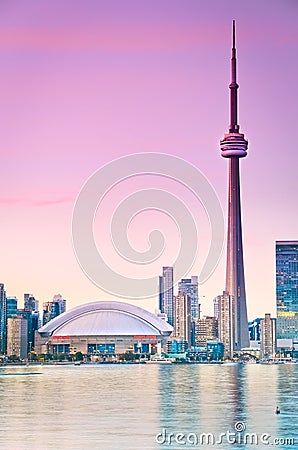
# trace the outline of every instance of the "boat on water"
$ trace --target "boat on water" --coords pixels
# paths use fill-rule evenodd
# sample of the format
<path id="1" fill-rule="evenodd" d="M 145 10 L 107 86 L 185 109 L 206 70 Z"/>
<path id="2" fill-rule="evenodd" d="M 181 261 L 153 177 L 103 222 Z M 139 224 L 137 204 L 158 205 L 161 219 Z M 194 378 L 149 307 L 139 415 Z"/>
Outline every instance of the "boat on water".
<path id="1" fill-rule="evenodd" d="M 234 361 L 224 361 L 223 364 L 226 365 L 233 365 L 233 366 L 238 364 L 238 362 Z"/>
<path id="2" fill-rule="evenodd" d="M 164 356 L 160 356 L 151 359 L 147 361 L 146 360 L 146 364 L 172 364 L 172 360 L 168 358 L 162 357 Z"/>
<path id="3" fill-rule="evenodd" d="M 259 362 L 262 364 L 271 364 L 269 365 L 276 364 L 297 364 L 297 360 L 292 358 L 284 358 L 280 357 L 282 358 L 273 358 L 263 359 Z"/>
<path id="4" fill-rule="evenodd" d="M 0 373 L 0 376 L 26 376 L 39 375 L 43 373 L 41 372 L 3 372 L 5 373 Z"/>
<path id="5" fill-rule="evenodd" d="M 256 364 L 257 362 L 256 360 L 252 359 L 250 360 L 246 360 L 237 362 L 240 364 L 246 365 L 247 364 Z"/>

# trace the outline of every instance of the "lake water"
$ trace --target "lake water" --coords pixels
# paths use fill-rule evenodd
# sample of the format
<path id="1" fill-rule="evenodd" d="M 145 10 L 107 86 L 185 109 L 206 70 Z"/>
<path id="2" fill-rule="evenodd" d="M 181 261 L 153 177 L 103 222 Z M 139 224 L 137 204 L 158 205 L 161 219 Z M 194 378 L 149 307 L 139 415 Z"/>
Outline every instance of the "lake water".
<path id="1" fill-rule="evenodd" d="M 45 450 L 49 449 L 94 450 L 143 450 L 170 449 L 175 450 L 187 448 L 249 449 L 270 448 L 298 449 L 298 365 L 122 365 L 17 367 L 0 369 L 0 450 Z M 202 433 L 211 433 L 216 444 L 212 445 L 210 436 L 209 444 Z M 25 372 L 41 372 L 35 375 L 13 375 Z M 247 444 L 243 443 L 245 433 L 255 433 L 255 437 L 245 437 Z M 273 414 L 277 404 L 281 408 L 281 415 Z M 227 432 L 232 433 L 220 439 L 220 435 Z M 296 439 L 294 446 L 286 439 Z"/>

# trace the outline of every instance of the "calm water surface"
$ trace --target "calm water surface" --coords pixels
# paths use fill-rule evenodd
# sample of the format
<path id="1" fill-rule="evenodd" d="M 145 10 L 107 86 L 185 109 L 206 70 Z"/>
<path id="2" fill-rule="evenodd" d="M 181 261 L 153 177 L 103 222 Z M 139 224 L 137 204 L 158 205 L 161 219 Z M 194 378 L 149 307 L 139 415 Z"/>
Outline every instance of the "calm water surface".
<path id="1" fill-rule="evenodd" d="M 97 366 L 61 366 L 0 369 L 0 450 L 37 450 L 58 449 L 89 450 L 142 450 L 169 449 L 176 450 L 186 448 L 250 449 L 271 448 L 298 449 L 298 365 L 267 366 L 263 365 L 155 365 L 101 365 Z M 199 439 L 201 433 L 212 433 L 216 442 L 222 432 L 235 432 L 235 424 L 241 428 L 246 427 L 245 431 L 236 433 L 236 439 L 243 439 L 243 433 L 256 433 L 259 444 L 229 443 L 222 437 L 222 443 L 212 445 L 196 443 L 195 436 Z M 266 444 L 259 442 L 263 433 L 270 435 Z M 25 372 L 41 372 L 36 375 L 13 375 Z M 280 416 L 273 413 L 277 404 L 281 410 Z M 296 444 L 286 443 L 286 438 L 295 438 Z M 272 445 L 275 438 L 281 439 L 278 445 Z M 176 444 L 177 433 L 183 433 Z M 157 434 L 160 443 L 155 442 Z M 173 432 L 174 438 L 168 436 Z"/>

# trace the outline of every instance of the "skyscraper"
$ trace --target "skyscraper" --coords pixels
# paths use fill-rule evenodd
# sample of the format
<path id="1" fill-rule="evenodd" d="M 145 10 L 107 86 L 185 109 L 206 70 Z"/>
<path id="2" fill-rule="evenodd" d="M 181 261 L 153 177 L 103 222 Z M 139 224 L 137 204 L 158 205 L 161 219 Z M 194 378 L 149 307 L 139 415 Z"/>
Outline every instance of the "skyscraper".
<path id="1" fill-rule="evenodd" d="M 161 313 L 164 313 L 164 300 L 163 283 L 163 276 L 159 276 L 159 309 Z"/>
<path id="2" fill-rule="evenodd" d="M 261 318 L 257 318 L 252 321 L 248 323 L 249 331 L 250 341 L 260 341 L 261 339 Z"/>
<path id="3" fill-rule="evenodd" d="M 196 276 L 192 276 L 191 278 L 185 279 L 181 279 L 181 280 L 178 284 L 178 291 L 190 295 L 191 303 L 191 319 L 194 320 L 200 318 L 200 307 L 198 297 L 198 277 Z"/>
<path id="4" fill-rule="evenodd" d="M 233 326 L 235 319 L 235 312 L 234 297 L 227 292 L 224 291 L 222 295 L 217 296 L 218 308 L 219 317 L 218 322 L 218 328 L 219 340 L 223 343 L 224 347 L 224 355 L 228 358 L 232 358 L 234 350 L 233 345 Z"/>
<path id="5" fill-rule="evenodd" d="M 7 319 L 14 316 L 18 314 L 18 307 L 17 309 L 18 304 L 18 300 L 15 296 L 13 297 L 8 297 L 6 298 L 7 312 Z"/>
<path id="6" fill-rule="evenodd" d="M 271 357 L 275 356 L 276 348 L 276 319 L 271 318 L 271 314 L 265 314 L 265 318 L 261 320 L 261 347 L 262 357 Z"/>
<path id="7" fill-rule="evenodd" d="M 49 302 L 44 302 L 43 305 L 43 325 L 44 325 L 54 318 L 63 313 L 66 311 L 66 300 L 64 299 L 63 298 L 61 294 L 56 294 L 58 295 L 54 295 L 53 300 Z"/>
<path id="8" fill-rule="evenodd" d="M 7 332 L 7 305 L 5 288 L 3 283 L 0 283 L 0 353 L 4 353 L 6 352 Z"/>
<path id="9" fill-rule="evenodd" d="M 27 330 L 28 324 L 27 319 L 20 315 L 21 316 L 16 316 L 8 318 L 7 323 L 7 356 L 16 355 L 22 359 L 26 358 L 27 354 L 28 334 L 28 328 Z"/>
<path id="10" fill-rule="evenodd" d="M 277 338 L 280 339 L 286 338 L 298 341 L 298 241 L 276 241 L 276 293 L 277 315 Z"/>
<path id="11" fill-rule="evenodd" d="M 229 181 L 228 204 L 228 222 L 227 245 L 226 284 L 225 291 L 228 295 L 233 297 L 232 306 L 230 333 L 230 351 L 232 356 L 234 352 L 249 346 L 249 339 L 247 315 L 245 283 L 244 272 L 242 236 L 241 211 L 240 186 L 239 160 L 247 155 L 248 143 L 243 134 L 239 132 L 239 128 L 237 116 L 237 93 L 238 87 L 236 76 L 236 59 L 235 36 L 235 21 L 233 21 L 231 70 L 230 97 L 230 123 L 228 132 L 220 142 L 221 154 L 224 157 L 229 159 Z"/>
<path id="12" fill-rule="evenodd" d="M 219 319 L 219 296 L 218 296 L 214 298 L 213 303 L 214 317 L 217 319 Z"/>
<path id="13" fill-rule="evenodd" d="M 24 293 L 24 309 L 32 311 L 38 311 L 39 309 L 39 301 L 35 299 L 35 297 L 31 294 Z"/>
<path id="14" fill-rule="evenodd" d="M 168 322 L 173 326 L 173 300 L 174 296 L 173 289 L 173 267 L 169 266 L 165 266 L 167 267 L 163 267 L 163 273 L 161 277 L 160 275 L 159 282 L 159 304 L 161 312 L 167 314 Z"/>
<path id="15" fill-rule="evenodd" d="M 201 347 L 205 347 L 208 341 L 213 341 L 218 340 L 218 320 L 214 317 L 208 316 L 204 316 L 204 317 L 196 320 L 195 325 L 196 330 L 195 337 L 195 342 L 196 346 Z"/>
<path id="16" fill-rule="evenodd" d="M 35 344 L 35 331 L 39 329 L 40 327 L 40 323 L 39 312 L 33 310 L 33 311 L 28 308 L 24 309 L 18 309 L 18 315 L 23 317 L 27 322 L 27 335 L 28 351 L 30 351 L 34 348 Z"/>
<path id="17" fill-rule="evenodd" d="M 38 308 L 39 310 L 39 301 L 35 299 L 34 295 L 25 292 L 24 297 L 24 309 L 19 309 L 18 312 L 21 315 L 27 320 L 27 334 L 28 352 L 34 348 L 35 342 L 35 332 L 40 326 L 40 318 Z"/>
<path id="18" fill-rule="evenodd" d="M 178 296 L 174 296 L 173 323 L 174 329 L 172 337 L 178 340 L 186 342 L 190 347 L 191 341 L 191 298 L 189 294 L 185 294 L 182 292 L 178 292 Z"/>
<path id="19" fill-rule="evenodd" d="M 57 294 L 53 296 L 53 302 L 56 306 L 56 311 L 58 316 L 66 311 L 66 299 L 63 299 L 63 298 L 61 294 Z"/>

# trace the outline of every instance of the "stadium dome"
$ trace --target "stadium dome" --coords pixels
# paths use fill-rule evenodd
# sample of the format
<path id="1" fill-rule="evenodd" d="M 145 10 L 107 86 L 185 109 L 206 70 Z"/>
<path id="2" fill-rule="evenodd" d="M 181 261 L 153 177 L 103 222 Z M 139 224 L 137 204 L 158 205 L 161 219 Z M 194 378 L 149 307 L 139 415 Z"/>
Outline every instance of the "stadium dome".
<path id="1" fill-rule="evenodd" d="M 135 336 L 169 336 L 173 330 L 172 326 L 157 316 L 139 307 L 127 303 L 112 301 L 99 301 L 77 306 L 53 319 L 38 330 L 41 337 L 52 336 L 52 337 L 59 336 Z"/>

